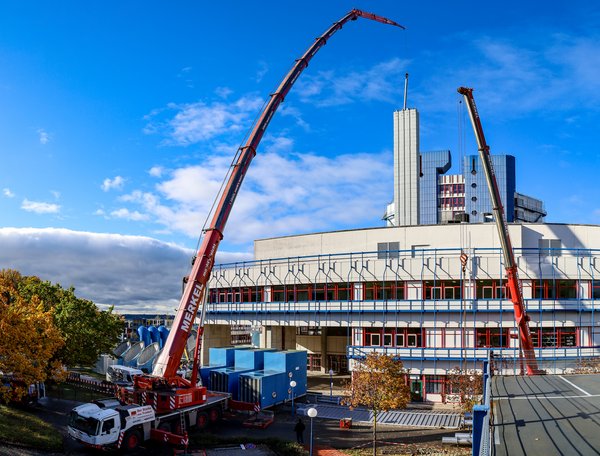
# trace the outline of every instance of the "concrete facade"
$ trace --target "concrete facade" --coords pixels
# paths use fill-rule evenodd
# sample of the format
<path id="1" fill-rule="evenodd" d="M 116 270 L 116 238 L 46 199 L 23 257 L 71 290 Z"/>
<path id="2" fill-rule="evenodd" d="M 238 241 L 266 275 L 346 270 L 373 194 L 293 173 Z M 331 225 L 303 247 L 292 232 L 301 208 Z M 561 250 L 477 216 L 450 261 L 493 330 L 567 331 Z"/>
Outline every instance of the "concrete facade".
<path id="1" fill-rule="evenodd" d="M 417 109 L 406 109 L 394 112 L 394 214 L 393 225 L 398 226 L 419 224 L 419 117 Z"/>
<path id="2" fill-rule="evenodd" d="M 309 354 L 309 369 L 340 372 L 352 368 L 352 362 L 372 350 L 399 356 L 410 371 L 413 386 L 426 401 L 442 401 L 451 397 L 444 383 L 448 369 L 474 367 L 493 350 L 499 356 L 515 361 L 519 354 L 512 302 L 506 296 L 501 252 L 495 225 L 483 223 L 393 227 L 308 234 L 255 241 L 255 261 L 215 266 L 210 284 L 211 292 L 206 320 L 207 326 L 235 324 L 261 328 L 261 347 L 306 349 Z M 552 224 L 511 224 L 509 228 L 538 357 L 543 367 L 562 373 L 587 357 L 600 355 L 600 321 L 595 317 L 600 298 L 600 226 Z M 460 259 L 461 252 L 468 256 L 464 269 Z"/>

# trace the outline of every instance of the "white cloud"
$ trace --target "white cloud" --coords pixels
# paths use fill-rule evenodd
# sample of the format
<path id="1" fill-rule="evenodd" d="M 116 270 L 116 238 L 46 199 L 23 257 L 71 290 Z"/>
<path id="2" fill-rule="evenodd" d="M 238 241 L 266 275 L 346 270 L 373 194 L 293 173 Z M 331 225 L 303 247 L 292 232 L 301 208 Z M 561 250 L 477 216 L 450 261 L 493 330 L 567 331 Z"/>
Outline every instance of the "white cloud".
<path id="1" fill-rule="evenodd" d="M 153 166 L 148 172 L 149 175 L 153 177 L 161 177 L 164 172 L 164 168 L 160 166 Z"/>
<path id="2" fill-rule="evenodd" d="M 145 117 L 150 121 L 144 130 L 148 134 L 160 132 L 168 138 L 167 143 L 177 145 L 185 146 L 208 140 L 227 133 L 237 133 L 249 127 L 252 118 L 263 103 L 263 99 L 253 96 L 247 96 L 230 103 L 219 102 L 207 103 L 201 101 L 185 104 L 170 104 L 167 111 L 163 110 L 156 110 Z M 162 120 L 157 117 L 174 111 L 174 116 L 166 120 Z"/>
<path id="3" fill-rule="evenodd" d="M 116 176 L 116 177 L 112 179 L 108 178 L 105 179 L 102 184 L 101 187 L 104 192 L 107 192 L 112 189 L 116 189 L 119 190 L 123 188 L 125 182 L 124 178 L 120 176 Z"/>
<path id="4" fill-rule="evenodd" d="M 141 213 L 137 211 L 130 211 L 126 208 L 121 208 L 111 212 L 110 215 L 115 218 L 117 218 L 135 221 L 144 221 L 149 219 L 148 215 Z"/>
<path id="5" fill-rule="evenodd" d="M 260 83 L 264 77 L 268 72 L 269 68 L 267 63 L 266 62 L 262 60 L 258 62 L 258 68 L 256 73 L 255 80 L 258 83 Z"/>
<path id="6" fill-rule="evenodd" d="M 233 90 L 227 87 L 217 87 L 215 90 L 215 94 L 219 97 L 224 99 L 228 98 L 232 93 L 233 95 Z"/>
<path id="7" fill-rule="evenodd" d="M 37 131 L 39 139 L 39 141 L 42 145 L 46 145 L 50 140 L 50 136 L 48 132 L 47 132 L 43 129 L 38 129 Z"/>
<path id="8" fill-rule="evenodd" d="M 331 70 L 318 72 L 315 76 L 307 75 L 297 83 L 296 93 L 298 93 L 301 101 L 321 106 L 333 106 L 374 100 L 388 102 L 397 102 L 399 94 L 403 92 L 403 85 L 398 81 L 402 81 L 408 62 L 397 58 L 374 65 L 365 71 L 353 71 L 342 76 Z"/>
<path id="9" fill-rule="evenodd" d="M 2 195 L 8 198 L 14 198 L 15 196 L 15 194 L 9 189 L 11 188 L 3 188 Z"/>
<path id="10" fill-rule="evenodd" d="M 380 221 L 382 210 L 391 198 L 392 178 L 391 153 L 387 151 L 375 154 L 358 153 L 329 157 L 306 153 L 300 154 L 292 153 L 293 141 L 286 137 L 269 137 L 265 138 L 266 151 L 256 157 L 241 188 L 225 233 L 225 241 L 240 245 L 247 245 L 258 238 L 348 227 L 376 226 Z M 172 171 L 157 186 L 154 192 L 135 191 L 120 198 L 124 202 L 141 207 L 143 213 L 151 214 L 155 221 L 169 231 L 183 233 L 193 238 L 197 238 L 230 163 L 219 155 L 211 155 L 200 165 L 183 167 Z"/>
<path id="11" fill-rule="evenodd" d="M 21 206 L 22 209 L 28 212 L 33 212 L 39 214 L 47 214 L 58 213 L 60 210 L 60 205 L 50 203 L 31 201 L 27 199 L 24 199 Z"/>
<path id="12" fill-rule="evenodd" d="M 486 109 L 502 114 L 510 112 L 512 117 L 519 114 L 559 111 L 569 119 L 573 118 L 571 110 L 580 113 L 582 107 L 596 109 L 600 98 L 600 80 L 597 76 L 600 71 L 600 37 L 594 35 L 578 36 L 541 32 L 524 37 L 515 34 L 509 38 L 475 37 L 468 35 L 458 38 L 456 46 L 462 52 L 427 53 L 421 60 L 438 69 L 429 79 L 417 83 L 419 88 L 414 97 L 415 103 L 422 112 L 455 112 L 456 107 L 454 94 L 458 86 L 467 85 L 475 88 L 477 100 L 485 101 Z"/>
<path id="13" fill-rule="evenodd" d="M 76 295 L 93 301 L 102 306 L 114 305 L 118 313 L 166 312 L 171 314 L 177 306 L 181 292 L 181 279 L 189 273 L 192 250 L 146 237 L 72 231 L 66 229 L 0 228 L 0 263 L 3 267 L 17 270 L 24 275 L 35 275 L 67 288 L 74 285 Z M 248 260 L 251 256 L 247 253 L 220 252 L 217 256 L 218 263 Z"/>

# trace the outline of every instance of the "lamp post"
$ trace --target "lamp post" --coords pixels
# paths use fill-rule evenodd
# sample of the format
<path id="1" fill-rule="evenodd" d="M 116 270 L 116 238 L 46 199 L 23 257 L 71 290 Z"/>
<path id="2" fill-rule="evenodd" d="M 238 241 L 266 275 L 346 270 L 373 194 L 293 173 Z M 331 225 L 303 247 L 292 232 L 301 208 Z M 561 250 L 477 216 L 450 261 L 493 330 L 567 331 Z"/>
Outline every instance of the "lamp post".
<path id="1" fill-rule="evenodd" d="M 332 398 L 333 380 L 333 373 L 334 373 L 332 369 L 329 370 L 330 380 L 330 401 Z"/>
<path id="2" fill-rule="evenodd" d="M 316 408 L 312 407 L 307 410 L 307 414 L 310 418 L 310 437 L 309 456 L 313 456 L 313 418 L 315 418 L 318 414 L 318 412 Z"/>
<path id="3" fill-rule="evenodd" d="M 290 380 L 291 395 L 292 413 L 293 416 L 295 416 L 294 401 L 294 388 L 295 388 L 297 384 L 296 381 L 292 380 L 291 382 Z"/>

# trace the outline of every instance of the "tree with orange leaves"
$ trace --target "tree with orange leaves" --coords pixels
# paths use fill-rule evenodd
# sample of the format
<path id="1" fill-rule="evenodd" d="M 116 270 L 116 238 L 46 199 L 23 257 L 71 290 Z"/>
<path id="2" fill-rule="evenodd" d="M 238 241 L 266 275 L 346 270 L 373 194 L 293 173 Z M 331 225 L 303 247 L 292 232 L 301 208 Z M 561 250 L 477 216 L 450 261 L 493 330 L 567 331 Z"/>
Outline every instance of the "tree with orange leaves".
<path id="1" fill-rule="evenodd" d="M 353 369 L 351 382 L 346 386 L 342 403 L 351 407 L 363 406 L 371 410 L 373 417 L 373 455 L 377 455 L 377 419 L 380 412 L 387 411 L 391 409 L 401 409 L 406 407 L 410 399 L 410 389 L 405 380 L 408 373 L 400 360 L 388 355 L 376 353 L 369 353 L 364 360 L 358 361 Z"/>
<path id="2" fill-rule="evenodd" d="M 10 270 L 1 270 L 0 278 L 0 372 L 16 381 L 10 384 L 0 384 L 0 398 L 7 400 L 18 400 L 27 393 L 27 385 L 44 381 L 50 377 L 60 376 L 62 372 L 62 364 L 54 358 L 56 353 L 64 344 L 63 338 L 53 322 L 53 311 L 45 310 L 38 297 L 27 301 L 22 298 L 17 289 L 21 277 L 18 272 Z"/>

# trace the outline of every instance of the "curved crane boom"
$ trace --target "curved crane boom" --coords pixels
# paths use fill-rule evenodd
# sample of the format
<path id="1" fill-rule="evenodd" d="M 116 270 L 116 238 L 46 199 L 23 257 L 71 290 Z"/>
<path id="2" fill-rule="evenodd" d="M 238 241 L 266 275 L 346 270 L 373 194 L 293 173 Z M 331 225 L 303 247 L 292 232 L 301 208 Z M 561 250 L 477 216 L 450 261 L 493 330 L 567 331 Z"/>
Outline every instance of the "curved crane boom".
<path id="1" fill-rule="evenodd" d="M 216 253 L 223 236 L 224 229 L 239 190 L 248 168 L 255 155 L 259 144 L 274 114 L 302 72 L 319 49 L 323 47 L 329 38 L 347 22 L 361 17 L 379 22 L 404 28 L 395 22 L 377 15 L 353 9 L 333 25 L 313 43 L 287 74 L 264 108 L 245 143 L 239 150 L 229 178 L 219 199 L 210 227 L 206 231 L 187 283 L 170 333 L 153 371 L 152 376 L 167 380 L 170 384 L 182 384 L 181 380 L 176 375 L 187 340 L 199 307 L 205 297 L 207 286 L 215 260 Z M 203 331 L 203 322 L 201 322 L 197 337 L 201 339 Z M 140 382 L 141 388 L 148 383 Z M 191 384 L 195 384 L 194 377 Z"/>
<path id="2" fill-rule="evenodd" d="M 464 97 L 477 141 L 479 154 L 490 194 L 494 215 L 503 253 L 508 286 L 510 291 L 510 297 L 513 304 L 515 318 L 519 332 L 520 345 L 522 350 L 528 375 L 543 374 L 538 368 L 529 326 L 529 317 L 526 312 L 522 292 L 519 282 L 517 268 L 504 211 L 502 204 L 498 185 L 491 161 L 490 149 L 485 139 L 481 122 L 473 96 L 473 88 L 459 87 L 458 92 Z"/>

